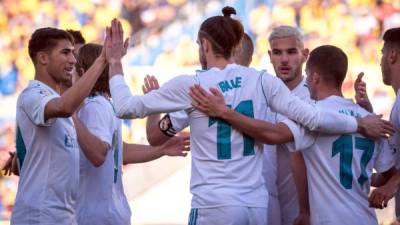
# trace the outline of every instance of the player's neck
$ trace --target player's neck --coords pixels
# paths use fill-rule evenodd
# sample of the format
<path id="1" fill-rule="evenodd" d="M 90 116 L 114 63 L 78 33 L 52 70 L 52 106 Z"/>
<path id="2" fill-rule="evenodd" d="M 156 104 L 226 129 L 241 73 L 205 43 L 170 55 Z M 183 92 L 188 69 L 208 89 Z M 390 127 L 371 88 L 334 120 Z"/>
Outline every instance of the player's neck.
<path id="1" fill-rule="evenodd" d="M 46 73 L 48 72 L 43 69 L 45 68 L 40 69 L 36 68 L 35 73 L 34 79 L 39 81 L 45 84 L 51 88 L 55 91 L 59 93 L 60 93 L 60 91 L 59 84 L 52 78 L 50 74 Z"/>
<path id="2" fill-rule="evenodd" d="M 208 69 L 215 67 L 220 69 L 224 69 L 229 63 L 233 63 L 230 60 L 226 60 L 226 59 L 222 57 L 217 57 L 213 56 L 208 60 L 207 61 L 207 65 Z"/>
<path id="3" fill-rule="evenodd" d="M 289 88 L 287 89 L 292 90 L 294 89 L 300 84 L 303 79 L 303 77 L 300 73 L 300 75 L 297 75 L 295 79 L 291 80 L 292 81 L 285 82 L 285 85 Z"/>
<path id="4" fill-rule="evenodd" d="M 391 85 L 396 95 L 397 95 L 397 93 L 400 87 L 400 72 L 397 74 L 392 75 L 392 78 L 393 80 Z"/>
<path id="5" fill-rule="evenodd" d="M 331 96 L 338 96 L 343 97 L 342 91 L 335 88 L 325 86 L 324 88 L 320 88 L 317 93 L 317 100 L 322 100 Z"/>

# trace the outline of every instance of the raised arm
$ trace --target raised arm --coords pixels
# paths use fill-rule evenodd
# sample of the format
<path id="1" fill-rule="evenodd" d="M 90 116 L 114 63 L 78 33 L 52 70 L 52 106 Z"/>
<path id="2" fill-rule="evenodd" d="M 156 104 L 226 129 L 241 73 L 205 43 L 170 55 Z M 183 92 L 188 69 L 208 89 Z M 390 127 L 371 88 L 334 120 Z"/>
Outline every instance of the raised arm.
<path id="1" fill-rule="evenodd" d="M 124 46 L 121 34 L 122 30 L 121 25 L 115 18 L 111 24 L 111 28 L 106 27 L 106 37 L 104 42 L 104 46 L 108 46 L 108 48 L 103 48 L 102 52 L 93 64 L 79 80 L 70 88 L 61 95 L 61 97 L 52 99 L 46 104 L 44 112 L 44 117 L 45 121 L 52 118 L 63 117 L 70 117 L 75 111 L 79 106 L 84 99 L 88 96 L 99 76 L 100 76 L 106 65 L 107 61 L 111 64 L 113 62 L 109 56 L 110 55 L 116 55 L 124 53 L 124 47 L 119 52 L 119 48 L 109 46 L 116 46 L 115 42 L 116 43 L 122 42 L 122 46 Z"/>
<path id="2" fill-rule="evenodd" d="M 142 96 L 136 96 L 132 95 L 122 76 L 116 75 L 109 81 L 111 93 L 115 110 L 118 117 L 123 118 L 142 118 L 149 115 L 160 113 L 174 112 L 191 108 L 190 104 L 191 100 L 188 94 L 189 87 L 196 83 L 194 76 L 183 75 L 175 77 L 163 85 L 160 89 L 152 91 Z"/>
<path id="3" fill-rule="evenodd" d="M 366 89 L 366 84 L 362 79 L 364 75 L 364 74 L 362 71 L 360 74 L 359 72 L 357 79 L 356 79 L 354 84 L 355 96 L 356 103 L 368 111 L 372 113 L 373 113 L 373 107 L 368 97 L 368 95 Z"/>

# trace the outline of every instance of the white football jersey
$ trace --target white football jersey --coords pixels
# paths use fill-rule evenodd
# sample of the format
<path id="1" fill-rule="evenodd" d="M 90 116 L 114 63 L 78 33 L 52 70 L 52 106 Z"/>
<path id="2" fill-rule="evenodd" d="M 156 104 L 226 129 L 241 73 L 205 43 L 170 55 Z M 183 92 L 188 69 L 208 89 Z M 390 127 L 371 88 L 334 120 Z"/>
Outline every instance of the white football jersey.
<path id="1" fill-rule="evenodd" d="M 55 91 L 45 84 L 37 80 L 32 80 L 19 96 L 17 103 L 17 113 L 16 117 L 17 125 L 17 136 L 16 141 L 18 158 L 20 169 L 20 178 L 18 186 L 18 190 L 12 214 L 11 223 L 16 225 L 25 224 L 66 224 L 64 225 L 76 224 L 75 217 L 75 205 L 77 197 L 79 178 L 79 150 L 74 125 L 71 118 L 53 118 L 45 121 L 44 117 L 44 113 L 46 105 L 49 101 L 60 96 Z"/>
<path id="2" fill-rule="evenodd" d="M 192 166 L 191 191 L 193 195 L 192 208 L 200 208 L 224 206 L 233 206 L 266 207 L 268 197 L 261 174 L 262 166 L 262 144 L 256 142 L 251 138 L 235 130 L 227 123 L 216 118 L 211 118 L 202 113 L 191 106 L 191 99 L 188 93 L 191 86 L 199 84 L 207 90 L 211 87 L 219 88 L 225 99 L 225 103 L 234 110 L 247 116 L 259 119 L 266 113 L 267 106 L 278 112 L 282 113 L 293 119 L 300 121 L 312 129 L 351 132 L 357 130 L 357 124 L 355 119 L 327 112 L 322 113 L 313 106 L 293 96 L 284 84 L 277 78 L 264 72 L 230 63 L 224 69 L 214 68 L 199 73 L 195 76 L 185 75 L 176 77 L 165 84 L 158 90 L 152 91 L 143 96 L 132 96 L 122 76 L 117 75 L 110 79 L 110 88 L 116 111 L 118 116 L 124 118 L 135 118 L 163 112 L 171 112 L 186 110 L 190 119 Z"/>
<path id="3" fill-rule="evenodd" d="M 310 132 L 292 122 L 285 120 L 284 122 L 289 126 L 295 138 L 295 147 L 291 143 L 289 149 L 304 149 L 303 153 L 307 168 L 308 185 L 309 193 L 312 224 L 335 224 L 352 225 L 361 223 L 367 225 L 376 225 L 377 221 L 374 209 L 370 208 L 368 202 L 368 195 L 370 188 L 370 179 L 373 167 L 379 172 L 385 172 L 393 166 L 393 154 L 389 148 L 387 140 L 383 140 L 375 141 L 368 139 L 357 133 L 338 135 L 331 135 L 315 133 Z M 317 107 L 329 109 L 339 114 L 347 115 L 353 117 L 362 117 L 371 114 L 352 101 L 338 96 L 331 96 L 316 103 Z"/>
<path id="4" fill-rule="evenodd" d="M 79 117 L 91 133 L 110 146 L 104 162 L 100 167 L 96 167 L 89 161 L 81 150 L 80 161 L 80 170 L 79 197 L 77 203 L 77 218 L 78 224 L 102 224 L 125 225 L 130 224 L 131 212 L 123 189 L 121 171 L 122 173 L 123 151 L 123 145 L 121 133 L 121 120 L 116 117 L 111 102 L 104 97 L 100 95 L 86 98 L 85 103 L 79 111 Z"/>

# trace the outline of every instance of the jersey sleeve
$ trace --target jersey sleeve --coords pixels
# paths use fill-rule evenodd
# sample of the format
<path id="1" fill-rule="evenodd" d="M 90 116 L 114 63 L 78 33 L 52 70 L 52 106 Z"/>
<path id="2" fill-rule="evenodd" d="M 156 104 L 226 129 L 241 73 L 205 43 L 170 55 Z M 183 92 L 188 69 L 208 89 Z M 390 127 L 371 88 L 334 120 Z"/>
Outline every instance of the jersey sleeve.
<path id="1" fill-rule="evenodd" d="M 173 112 L 187 109 L 192 107 L 191 104 L 191 99 L 189 95 L 189 87 L 197 83 L 194 76 L 183 75 L 176 77 L 164 84 L 160 89 L 152 91 L 142 96 L 133 96 L 124 80 L 123 76 L 119 75 L 116 75 L 109 81 L 111 93 L 115 110 L 118 117 L 123 118 L 142 118 L 148 115 L 158 113 Z"/>
<path id="2" fill-rule="evenodd" d="M 186 111 L 177 111 L 179 112 L 175 112 L 169 113 L 170 121 L 171 119 L 172 128 L 177 132 L 179 132 L 189 126 L 189 117 Z"/>
<path id="3" fill-rule="evenodd" d="M 87 127 L 91 134 L 92 134 L 104 142 L 106 142 L 110 147 L 112 144 L 113 130 L 109 128 L 113 126 L 113 119 L 111 115 L 105 111 L 103 106 L 100 102 L 96 101 L 89 101 L 83 106 L 79 112 L 79 117 L 82 122 Z"/>
<path id="4" fill-rule="evenodd" d="M 376 142 L 374 142 L 378 144 L 378 154 L 374 163 L 374 167 L 379 173 L 384 172 L 388 170 L 394 166 L 394 151 L 391 149 L 387 139 L 380 139 L 380 140 Z"/>
<path id="5" fill-rule="evenodd" d="M 45 108 L 48 102 L 53 99 L 60 97 L 59 95 L 52 93 L 48 90 L 40 87 L 35 87 L 24 92 L 21 97 L 23 110 L 34 124 L 38 126 L 51 126 L 57 118 L 48 119 L 46 122 L 45 120 Z"/>
<path id="6" fill-rule="evenodd" d="M 266 100 L 271 109 L 299 123 L 313 131 L 318 131 L 324 133 L 353 133 L 357 131 L 357 122 L 355 118 L 339 114 L 328 109 L 325 110 L 317 108 L 316 105 L 302 100 L 290 92 L 288 88 L 284 85 L 282 81 L 276 77 L 263 73 L 261 79 L 261 83 Z"/>
<path id="7" fill-rule="evenodd" d="M 315 142 L 317 137 L 317 133 L 311 131 L 291 120 L 287 118 L 282 118 L 281 122 L 280 120 L 279 122 L 283 123 L 288 126 L 294 138 L 294 142 L 287 143 L 286 145 L 288 149 L 292 152 L 306 149 L 312 146 Z"/>

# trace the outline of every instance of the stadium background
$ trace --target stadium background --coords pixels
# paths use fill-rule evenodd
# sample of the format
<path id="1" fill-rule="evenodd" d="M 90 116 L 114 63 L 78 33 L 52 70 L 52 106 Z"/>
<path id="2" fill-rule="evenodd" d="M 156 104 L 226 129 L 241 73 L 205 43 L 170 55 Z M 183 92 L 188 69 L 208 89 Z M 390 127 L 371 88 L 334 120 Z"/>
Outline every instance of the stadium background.
<path id="1" fill-rule="evenodd" d="M 379 63 L 382 32 L 388 28 L 400 26 L 400 0 L 305 0 L 301 1 L 287 0 L 237 0 L 225 1 L 209 0 L 82 0 L 78 1 L 68 0 L 39 1 L 35 0 L 0 0 L 0 168 L 8 157 L 8 151 L 15 151 L 14 137 L 15 129 L 15 108 L 17 96 L 34 74 L 34 69 L 27 52 L 27 45 L 30 35 L 36 28 L 48 26 L 81 30 L 87 42 L 103 43 L 104 28 L 112 18 L 116 17 L 122 20 L 125 31 L 131 38 L 129 51 L 123 62 L 126 76 L 134 93 L 140 94 L 143 77 L 148 73 L 156 75 L 162 83 L 176 75 L 190 73 L 199 67 L 196 40 L 197 30 L 201 22 L 209 16 L 219 15 L 222 7 L 226 5 L 235 6 L 238 16 L 255 43 L 255 50 L 252 66 L 273 72 L 267 53 L 268 45 L 267 38 L 273 26 L 284 24 L 300 27 L 304 31 L 306 47 L 311 49 L 322 44 L 331 44 L 341 47 L 349 56 L 349 72 L 344 87 L 346 97 L 354 97 L 353 82 L 360 71 L 366 72 L 364 78 L 368 85 L 368 93 L 376 111 L 388 117 L 394 97 L 394 92 L 382 84 Z M 150 163 L 126 166 L 124 170 L 125 189 L 131 204 L 133 224 L 186 224 L 190 206 L 189 180 L 190 172 L 190 158 L 164 158 Z M 16 192 L 18 177 L 5 177 L 0 173 L 0 224 L 8 224 L 9 219 Z M 145 130 L 145 120 L 123 121 L 124 139 L 129 142 L 146 143 Z M 380 221 L 384 224 L 391 224 L 393 205 L 388 209 L 378 212 Z"/>

